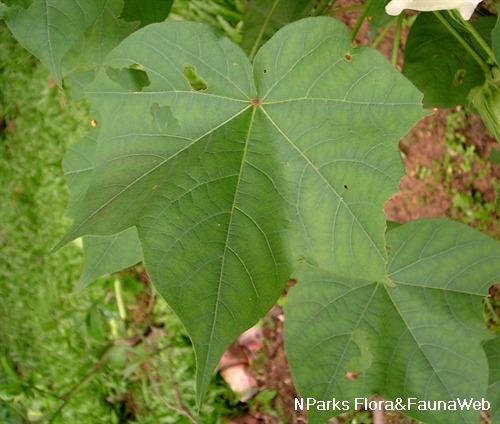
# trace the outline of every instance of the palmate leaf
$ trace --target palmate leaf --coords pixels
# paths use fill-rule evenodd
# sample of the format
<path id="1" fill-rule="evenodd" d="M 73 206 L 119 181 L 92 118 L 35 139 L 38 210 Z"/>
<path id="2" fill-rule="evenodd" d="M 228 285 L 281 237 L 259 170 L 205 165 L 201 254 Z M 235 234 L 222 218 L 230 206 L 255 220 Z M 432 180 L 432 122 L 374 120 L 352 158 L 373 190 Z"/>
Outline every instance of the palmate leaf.
<path id="1" fill-rule="evenodd" d="M 500 244 L 481 233 L 451 221 L 435 219 L 412 222 L 389 231 L 387 237 L 389 253 L 388 276 L 394 283 L 392 287 L 361 278 L 354 278 L 318 269 L 303 269 L 296 274 L 300 284 L 289 293 L 285 310 L 285 341 L 287 354 L 295 384 L 302 396 L 325 400 L 333 398 L 347 400 L 352 408 L 356 407 L 355 398 L 369 398 L 376 393 L 388 400 L 402 399 L 405 406 L 408 398 L 432 401 L 444 401 L 485 397 L 488 380 L 488 365 L 481 344 L 488 337 L 481 313 L 481 299 L 487 293 L 488 287 L 499 280 Z M 425 422 L 440 423 L 469 423 L 479 421 L 479 412 L 475 410 L 441 411 L 420 410 L 414 405 L 401 412 Z M 319 423 L 343 411 L 320 411 L 312 409 L 309 414 L 309 423 Z"/>
<path id="2" fill-rule="evenodd" d="M 110 236 L 87 236 L 83 237 L 83 246 L 85 267 L 74 291 L 78 292 L 82 290 L 98 278 L 106 274 L 117 272 L 143 261 L 143 256 L 136 228 L 132 227 L 118 234 Z"/>
<path id="3" fill-rule="evenodd" d="M 299 21 L 279 31 L 258 53 L 252 66 L 240 48 L 208 26 L 191 23 L 157 23 L 135 32 L 111 52 L 95 82 L 90 85 L 86 94 L 99 111 L 99 129 L 90 186 L 75 215 L 75 222 L 60 245 L 82 235 L 113 235 L 133 226 L 137 228 L 147 271 L 156 288 L 180 317 L 194 344 L 197 360 L 197 384 L 199 401 L 223 351 L 244 330 L 255 323 L 274 303 L 297 264 L 310 264 L 326 270 L 345 273 L 355 270 L 358 277 L 386 283 L 385 224 L 383 205 L 394 191 L 403 172 L 396 141 L 424 115 L 417 90 L 371 48 L 352 48 L 346 26 L 327 17 Z"/>

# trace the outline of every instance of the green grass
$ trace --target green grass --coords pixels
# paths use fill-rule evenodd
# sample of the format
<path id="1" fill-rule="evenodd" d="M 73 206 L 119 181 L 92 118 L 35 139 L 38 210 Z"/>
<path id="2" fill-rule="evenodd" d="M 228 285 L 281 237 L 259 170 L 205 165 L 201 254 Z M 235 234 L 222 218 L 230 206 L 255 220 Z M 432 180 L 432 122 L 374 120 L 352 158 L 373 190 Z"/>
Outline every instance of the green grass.
<path id="1" fill-rule="evenodd" d="M 83 336 L 84 311 L 95 295 L 90 291 L 77 299 L 70 295 L 83 263 L 80 250 L 73 245 L 53 255 L 49 252 L 69 224 L 63 218 L 67 199 L 60 161 L 66 146 L 83 135 L 88 118 L 86 104 L 69 104 L 59 90 L 54 87 L 45 69 L 12 39 L 3 24 L 0 28 L 0 99 L 2 130 L 0 137 L 0 321 L 0 354 L 4 359 L 4 369 L 0 369 L 0 383 L 2 399 L 6 401 L 17 395 L 14 402 L 4 402 L 0 410 L 0 417 L 7 422 L 32 421 L 52 407 L 57 400 L 50 396 L 40 395 L 41 391 L 61 390 L 76 382 L 75 370 L 91 365 L 95 356 L 93 346 L 89 346 Z M 6 364 L 16 371 L 26 387 L 18 387 L 6 374 Z M 38 391 L 32 392 L 30 386 L 37 387 Z"/>
<path id="2" fill-rule="evenodd" d="M 483 180 L 487 173 L 491 172 L 491 163 L 480 157 L 472 143 L 468 141 L 462 131 L 466 129 L 467 117 L 465 110 L 461 109 L 450 112 L 446 117 L 446 131 L 444 142 L 447 152 L 442 163 L 436 165 L 436 172 L 441 174 L 443 186 L 452 199 L 451 217 L 457 221 L 473 227 L 488 234 L 497 239 L 500 235 L 493 224 L 498 221 L 497 205 L 496 201 L 486 201 L 482 196 L 481 192 L 475 189 L 474 180 Z M 461 178 L 467 183 L 465 188 L 460 191 L 453 184 L 453 178 Z M 492 183 L 497 190 L 499 181 L 493 179 Z M 458 166 L 456 158 L 461 158 Z"/>
<path id="3" fill-rule="evenodd" d="M 244 0 L 176 0 L 173 4 L 168 20 L 175 21 L 184 20 L 188 21 L 201 22 L 217 28 L 223 32 L 235 43 L 240 43 L 242 38 L 243 15 L 244 5 Z"/>

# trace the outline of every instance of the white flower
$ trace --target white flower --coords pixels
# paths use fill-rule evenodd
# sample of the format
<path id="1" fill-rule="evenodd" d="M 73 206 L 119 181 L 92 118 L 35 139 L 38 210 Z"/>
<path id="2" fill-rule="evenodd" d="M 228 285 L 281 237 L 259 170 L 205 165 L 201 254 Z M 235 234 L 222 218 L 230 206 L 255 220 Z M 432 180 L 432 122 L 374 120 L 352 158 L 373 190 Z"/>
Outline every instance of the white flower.
<path id="1" fill-rule="evenodd" d="M 433 11 L 457 9 L 464 20 L 469 20 L 475 8 L 483 0 L 392 0 L 386 7 L 387 14 L 394 16 L 398 15 L 405 9 L 411 9 L 421 11 Z"/>

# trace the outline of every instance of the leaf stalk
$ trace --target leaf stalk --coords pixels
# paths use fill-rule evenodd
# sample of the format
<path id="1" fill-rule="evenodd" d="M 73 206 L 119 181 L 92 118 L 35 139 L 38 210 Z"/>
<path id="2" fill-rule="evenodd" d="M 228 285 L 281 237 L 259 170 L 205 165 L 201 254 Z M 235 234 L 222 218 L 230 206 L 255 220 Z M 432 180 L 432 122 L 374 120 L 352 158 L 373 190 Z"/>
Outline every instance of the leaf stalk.
<path id="1" fill-rule="evenodd" d="M 351 40 L 353 42 L 355 38 L 360 29 L 361 26 L 364 20 L 368 14 L 370 10 L 373 3 L 373 0 L 366 0 L 366 2 L 362 11 L 352 31 Z"/>
<path id="2" fill-rule="evenodd" d="M 313 17 L 320 16 L 323 12 L 328 6 L 331 2 L 331 6 L 333 6 L 336 1 L 337 0 L 321 0 L 320 2 L 315 9 L 311 12 L 311 16 Z"/>
<path id="3" fill-rule="evenodd" d="M 463 36 L 445 17 L 441 11 L 435 11 L 434 14 L 440 21 L 450 32 L 464 48 L 476 61 L 482 69 L 486 77 L 488 77 L 490 73 L 489 67 L 486 63 L 471 45 L 467 41 Z"/>
<path id="4" fill-rule="evenodd" d="M 463 19 L 459 13 L 455 10 L 449 12 L 469 33 L 473 36 L 476 41 L 482 48 L 491 60 L 496 63 L 495 55 L 492 49 L 488 43 L 485 39 L 471 22 Z"/>
<path id="5" fill-rule="evenodd" d="M 400 14 L 397 19 L 397 23 L 396 30 L 393 43 L 393 47 L 391 59 L 391 62 L 394 67 L 397 67 L 398 56 L 402 30 L 404 15 Z"/>

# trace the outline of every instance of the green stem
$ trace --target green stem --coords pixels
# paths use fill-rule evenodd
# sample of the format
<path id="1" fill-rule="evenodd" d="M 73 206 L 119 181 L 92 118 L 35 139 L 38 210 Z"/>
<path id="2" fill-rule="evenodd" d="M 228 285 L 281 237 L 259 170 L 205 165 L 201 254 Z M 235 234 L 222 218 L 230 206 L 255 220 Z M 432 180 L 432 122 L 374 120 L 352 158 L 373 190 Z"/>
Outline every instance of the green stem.
<path id="1" fill-rule="evenodd" d="M 353 5 L 355 6 L 351 6 L 338 9 L 330 11 L 328 14 L 331 16 L 342 13 L 354 10 L 358 10 L 364 7 L 362 6 L 364 5 Z"/>
<path id="2" fill-rule="evenodd" d="M 399 49 L 399 48 L 401 37 L 402 28 L 403 24 L 404 14 L 400 14 L 397 19 L 397 25 L 395 35 L 394 34 L 393 47 L 391 61 L 392 64 L 395 68 L 397 65 Z"/>
<path id="3" fill-rule="evenodd" d="M 114 283 L 115 293 L 118 309 L 121 320 L 124 321 L 126 320 L 126 311 L 123 299 L 121 287 L 121 283 L 119 279 L 115 279 Z"/>
<path id="4" fill-rule="evenodd" d="M 311 12 L 311 16 L 313 17 L 320 16 L 329 4 L 332 1 L 330 0 L 321 0 L 320 2 L 315 9 Z M 336 0 L 333 0 L 332 5 L 336 2 Z"/>
<path id="5" fill-rule="evenodd" d="M 383 29 L 373 42 L 371 46 L 373 47 L 371 48 L 377 48 L 380 43 L 385 37 L 396 21 L 397 18 L 395 18 L 385 25 Z"/>
<path id="6" fill-rule="evenodd" d="M 360 15 L 352 31 L 351 40 L 353 42 L 364 20 L 368 14 L 373 3 L 373 0 L 366 0 L 363 10 Z"/>
<path id="7" fill-rule="evenodd" d="M 454 18 L 458 20 L 464 27 L 474 38 L 477 42 L 483 49 L 490 58 L 496 63 L 495 55 L 488 43 L 484 38 L 477 30 L 475 26 L 469 21 L 463 19 L 459 13 L 455 10 L 449 11 L 450 13 L 454 12 Z"/>
<path id="8" fill-rule="evenodd" d="M 443 15 L 440 11 L 435 11 L 434 14 L 441 22 L 450 32 L 464 48 L 476 61 L 482 69 L 486 77 L 488 77 L 490 73 L 489 68 L 485 62 L 480 56 L 470 45 L 465 39 L 453 26 Z"/>

